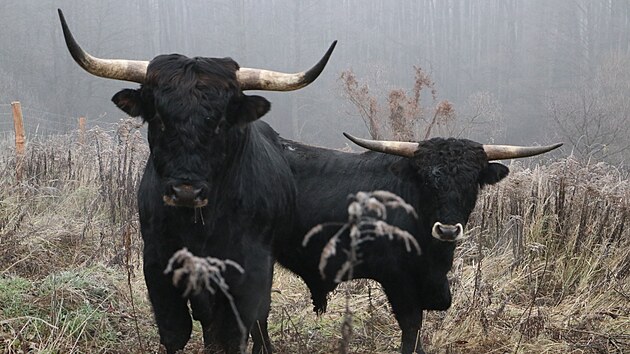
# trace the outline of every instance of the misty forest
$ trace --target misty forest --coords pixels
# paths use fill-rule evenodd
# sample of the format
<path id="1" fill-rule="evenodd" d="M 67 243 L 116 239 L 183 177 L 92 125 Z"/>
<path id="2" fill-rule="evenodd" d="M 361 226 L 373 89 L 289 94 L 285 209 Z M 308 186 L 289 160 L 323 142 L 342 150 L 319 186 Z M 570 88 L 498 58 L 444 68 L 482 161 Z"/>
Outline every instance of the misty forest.
<path id="1" fill-rule="evenodd" d="M 457 240 L 448 280 L 453 302 L 447 311 L 425 311 L 413 352 L 440 353 L 629 353 L 630 345 L 630 0 L 402 0 L 398 1 L 180 0 L 97 1 L 93 0 L 5 0 L 0 2 L 3 24 L 0 34 L 0 353 L 164 353 L 143 273 L 143 242 L 137 193 L 151 150 L 147 141 L 148 122 L 130 116 L 111 103 L 114 95 L 123 88 L 139 89 L 140 84 L 91 76 L 71 59 L 56 9 L 61 8 L 77 42 L 93 56 L 149 61 L 160 54 L 178 53 L 191 57 L 232 57 L 240 66 L 294 73 L 310 68 L 336 39 L 337 45 L 321 75 L 307 87 L 291 92 L 252 91 L 271 102 L 270 110 L 263 118 L 283 139 L 354 154 L 366 151 L 343 136 L 343 131 L 365 139 L 416 142 L 438 137 L 468 139 L 484 144 L 541 146 L 562 142 L 564 146 L 535 158 L 502 160 L 511 172 L 502 181 L 481 189 L 461 239 Z M 274 268 L 268 329 L 274 353 L 400 353 L 401 330 L 380 282 L 351 276 L 365 256 L 352 231 L 336 235 L 349 240 L 330 242 L 321 251 L 321 269 L 341 253 L 350 258 L 337 273 L 339 285 L 329 296 L 326 313 L 314 314 L 310 291 L 301 278 L 277 263 Z M 388 195 L 387 200 L 369 199 L 385 211 L 367 224 L 387 225 L 378 246 L 429 256 L 418 235 L 387 224 L 389 209 L 409 208 L 419 202 Z M 196 320 L 184 352 L 204 353 L 204 328 Z M 340 205 L 353 228 L 353 206 L 372 191 L 366 190 Z M 230 289 L 216 273 L 209 281 L 228 294 Z M 305 237 L 304 245 L 320 228 Z"/>

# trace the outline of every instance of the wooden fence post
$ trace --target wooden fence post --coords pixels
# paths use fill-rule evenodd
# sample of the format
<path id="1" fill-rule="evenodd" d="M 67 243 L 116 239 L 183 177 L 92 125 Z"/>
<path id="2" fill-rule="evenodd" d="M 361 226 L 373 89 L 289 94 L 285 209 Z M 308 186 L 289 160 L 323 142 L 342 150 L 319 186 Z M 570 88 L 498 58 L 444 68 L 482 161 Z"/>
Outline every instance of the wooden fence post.
<path id="1" fill-rule="evenodd" d="M 85 145 L 86 117 L 82 116 L 78 118 L 79 130 L 79 142 L 81 145 Z"/>
<path id="2" fill-rule="evenodd" d="M 15 134 L 16 158 L 16 181 L 19 182 L 22 180 L 23 172 L 23 164 L 25 149 L 25 137 L 23 119 L 20 101 L 15 101 L 11 103 L 13 115 Z"/>

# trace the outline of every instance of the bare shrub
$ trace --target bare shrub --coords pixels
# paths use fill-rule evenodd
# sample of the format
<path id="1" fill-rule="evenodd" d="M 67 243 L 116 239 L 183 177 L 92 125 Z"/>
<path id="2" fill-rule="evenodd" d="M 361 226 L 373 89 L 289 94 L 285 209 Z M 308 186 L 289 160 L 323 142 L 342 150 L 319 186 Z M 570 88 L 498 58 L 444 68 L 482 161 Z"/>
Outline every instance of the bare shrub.
<path id="1" fill-rule="evenodd" d="M 435 84 L 427 73 L 419 67 L 414 67 L 414 85 L 409 92 L 402 89 L 392 89 L 386 96 L 386 105 L 379 104 L 379 100 L 374 92 L 367 83 L 360 83 L 355 74 L 350 70 L 343 72 L 340 77 L 342 83 L 345 96 L 357 110 L 365 124 L 370 135 L 374 139 L 379 139 L 405 141 L 417 141 L 421 139 L 428 139 L 435 136 L 443 136 L 481 138 L 485 141 L 503 137 L 505 130 L 502 126 L 501 107 L 497 100 L 488 92 L 478 92 L 470 96 L 462 110 L 458 114 L 452 103 L 447 100 L 438 100 Z"/>
<path id="2" fill-rule="evenodd" d="M 347 97 L 357 108 L 367 128 L 370 135 L 373 139 L 381 139 L 384 137 L 381 124 L 378 117 L 378 104 L 375 98 L 370 96 L 367 84 L 360 85 L 356 78 L 355 74 L 351 71 L 346 71 L 341 74 L 340 79 L 342 80 L 344 91 Z"/>
<path id="3" fill-rule="evenodd" d="M 350 70 L 343 72 L 340 77 L 345 95 L 358 110 L 372 138 L 377 139 L 402 140 L 403 141 L 418 140 L 420 136 L 428 136 L 434 126 L 445 124 L 452 117 L 452 105 L 446 101 L 437 102 L 437 94 L 434 83 L 428 74 L 419 67 L 414 67 L 414 85 L 410 92 L 400 89 L 391 90 L 387 96 L 387 109 L 380 106 L 378 100 L 370 90 L 368 84 L 360 84 L 354 73 Z M 429 95 L 434 109 L 425 107 L 420 103 L 424 95 Z M 446 111 L 444 107 L 450 107 Z"/>

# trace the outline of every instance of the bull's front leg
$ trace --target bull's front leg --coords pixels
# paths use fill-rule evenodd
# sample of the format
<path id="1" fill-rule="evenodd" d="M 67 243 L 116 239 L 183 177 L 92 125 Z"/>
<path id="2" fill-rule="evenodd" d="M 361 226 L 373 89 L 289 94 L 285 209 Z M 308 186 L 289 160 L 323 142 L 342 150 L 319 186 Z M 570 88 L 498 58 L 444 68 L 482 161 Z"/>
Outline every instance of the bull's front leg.
<path id="1" fill-rule="evenodd" d="M 202 306 L 195 296 L 191 301 L 194 317 L 202 322 L 205 349 L 203 353 L 222 353 L 233 354 L 245 352 L 247 337 L 251 334 L 253 341 L 253 353 L 272 353 L 272 348 L 267 330 L 267 318 L 270 306 L 273 263 L 270 253 L 262 247 L 248 250 L 249 259 L 241 262 L 244 266 L 244 274 L 229 267 L 223 277 L 229 285 L 229 299 L 222 291 L 218 291 L 213 297 L 211 306 Z M 213 308 L 208 312 L 205 308 Z"/>
<path id="2" fill-rule="evenodd" d="M 271 254 L 270 246 L 265 245 L 257 245 L 246 251 L 250 258 L 244 274 L 245 280 L 234 294 L 236 305 L 241 316 L 243 322 L 252 337 L 253 344 L 252 353 L 256 354 L 265 353 L 272 353 L 273 351 L 267 328 L 267 318 L 270 310 L 271 300 L 271 290 L 273 279 L 273 268 L 274 260 Z"/>
<path id="3" fill-rule="evenodd" d="M 271 290 L 273 275 L 273 265 L 270 270 L 270 275 L 268 279 L 268 284 L 264 287 L 270 291 L 265 291 L 262 295 L 263 299 L 259 307 L 258 316 L 250 329 L 250 333 L 253 343 L 252 354 L 269 354 L 273 353 L 273 348 L 269 337 L 268 328 L 268 318 L 270 310 L 271 300 Z"/>
<path id="4" fill-rule="evenodd" d="M 160 336 L 160 341 L 164 346 L 169 354 L 175 352 L 184 348 L 190 337 L 192 329 L 192 321 L 187 304 L 187 300 L 183 297 L 181 291 L 173 286 L 170 278 L 163 274 L 165 268 L 157 262 L 147 257 L 145 252 L 144 268 L 143 266 L 145 280 Z"/>
<path id="5" fill-rule="evenodd" d="M 402 285 L 402 283 L 383 285 L 384 289 L 392 308 L 393 312 L 402 332 L 401 349 L 401 354 L 413 354 L 411 353 L 421 354 L 425 353 L 422 348 L 420 333 L 423 313 L 419 304 L 417 304 L 413 291 L 409 291 L 409 287 Z"/>

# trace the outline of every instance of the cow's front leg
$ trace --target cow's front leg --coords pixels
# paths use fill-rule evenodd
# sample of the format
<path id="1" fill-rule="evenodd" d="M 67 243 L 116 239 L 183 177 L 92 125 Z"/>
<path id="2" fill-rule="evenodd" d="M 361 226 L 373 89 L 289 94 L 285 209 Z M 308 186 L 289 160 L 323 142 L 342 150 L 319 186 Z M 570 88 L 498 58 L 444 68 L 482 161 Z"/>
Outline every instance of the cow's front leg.
<path id="1" fill-rule="evenodd" d="M 168 354 L 173 353 L 184 348 L 190 337 L 192 329 L 192 321 L 187 304 L 187 300 L 182 297 L 182 292 L 173 286 L 170 278 L 163 274 L 164 268 L 156 262 L 153 262 L 145 257 L 144 270 L 144 274 L 150 300 L 152 305 L 160 336 L 160 341 L 165 347 Z"/>
<path id="2" fill-rule="evenodd" d="M 393 312 L 402 332 L 401 349 L 401 354 L 413 354 L 411 353 L 423 354 L 420 332 L 422 324 L 422 309 L 416 302 L 413 292 L 409 290 L 409 286 L 403 286 L 401 282 L 394 285 L 389 284 L 386 287 L 383 283 L 385 292 L 392 307 Z"/>
<path id="3" fill-rule="evenodd" d="M 273 349 L 269 337 L 267 327 L 267 317 L 270 311 L 271 299 L 271 289 L 273 277 L 273 267 L 274 261 L 268 248 L 269 247 L 261 246 L 248 250 L 249 260 L 250 263 L 245 266 L 244 280 L 234 292 L 234 300 L 242 321 L 252 338 L 253 344 L 252 352 L 255 354 L 266 353 L 272 353 Z"/>
<path id="4" fill-rule="evenodd" d="M 271 300 L 271 290 L 273 275 L 273 265 L 270 270 L 270 275 L 268 279 L 268 285 L 264 287 L 270 291 L 265 291 L 261 294 L 262 300 L 258 310 L 258 315 L 250 329 L 250 334 L 252 338 L 253 345 L 252 350 L 252 354 L 269 354 L 273 353 L 273 350 L 269 336 L 268 329 L 268 322 L 267 322 L 270 310 Z"/>

